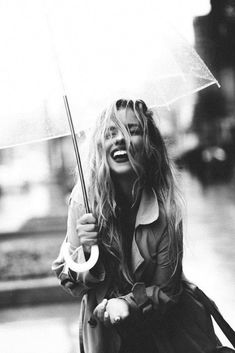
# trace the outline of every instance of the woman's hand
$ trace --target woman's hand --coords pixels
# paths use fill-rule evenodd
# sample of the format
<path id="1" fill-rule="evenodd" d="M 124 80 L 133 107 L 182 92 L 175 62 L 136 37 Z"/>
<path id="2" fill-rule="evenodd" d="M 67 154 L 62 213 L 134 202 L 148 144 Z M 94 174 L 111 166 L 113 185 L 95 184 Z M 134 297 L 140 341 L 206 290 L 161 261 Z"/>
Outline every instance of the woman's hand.
<path id="1" fill-rule="evenodd" d="M 129 311 L 129 307 L 127 302 L 123 299 L 115 298 L 113 298 L 109 300 L 106 306 L 106 312 L 108 313 L 110 322 L 112 324 L 116 324 L 125 319 L 129 316 L 130 312 Z"/>
<path id="2" fill-rule="evenodd" d="M 93 313 L 99 321 L 103 322 L 106 326 L 107 325 L 111 324 L 112 325 L 120 323 L 120 322 L 128 317 L 130 313 L 129 312 L 129 307 L 127 303 L 124 299 L 113 298 L 109 300 L 105 299 L 96 307 Z"/>
<path id="3" fill-rule="evenodd" d="M 79 239 L 79 244 L 83 246 L 85 251 L 90 253 L 91 246 L 97 244 L 97 240 L 98 236 L 96 220 L 94 216 L 90 213 L 87 213 L 82 216 L 77 222 L 76 231 L 77 231 L 77 235 Z"/>

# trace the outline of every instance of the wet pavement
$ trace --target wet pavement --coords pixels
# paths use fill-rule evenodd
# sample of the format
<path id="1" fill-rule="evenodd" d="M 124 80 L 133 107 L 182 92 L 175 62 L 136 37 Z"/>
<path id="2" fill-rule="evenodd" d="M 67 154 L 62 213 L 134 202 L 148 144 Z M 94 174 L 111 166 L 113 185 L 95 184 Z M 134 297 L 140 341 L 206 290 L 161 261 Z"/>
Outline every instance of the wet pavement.
<path id="1" fill-rule="evenodd" d="M 186 276 L 204 290 L 216 303 L 227 321 L 235 328 L 235 192 L 233 184 L 207 188 L 202 188 L 195 179 L 185 174 L 183 181 L 186 203 L 186 221 L 184 227 L 185 248 L 184 269 Z M 78 353 L 78 318 L 79 304 L 58 304 L 18 308 L 16 309 L 5 309 L 0 311 L 0 353 Z M 216 328 L 218 334 L 223 343 L 227 345 L 227 341 Z"/>
<path id="2" fill-rule="evenodd" d="M 216 188 L 205 189 L 201 188 L 197 181 L 190 178 L 185 178 L 184 180 L 187 212 L 184 232 L 185 246 L 185 266 L 199 282 L 213 294 L 217 296 L 215 289 L 222 294 L 233 297 L 235 306 L 235 190 L 232 185 L 228 190 L 228 186 L 218 186 Z"/>
<path id="3" fill-rule="evenodd" d="M 78 353 L 79 351 L 77 336 L 78 326 L 79 304 L 55 304 L 53 305 L 47 305 L 1 310 L 0 313 L 0 353 Z"/>
<path id="4" fill-rule="evenodd" d="M 184 228 L 184 270 L 187 278 L 196 284 L 209 296 L 215 301 L 219 309 L 224 317 L 235 331 L 235 184 L 220 185 L 204 188 L 199 184 L 197 180 L 186 174 L 183 179 L 186 204 L 186 220 Z M 227 343 L 227 341 L 215 325 L 216 331 L 223 343 Z"/>

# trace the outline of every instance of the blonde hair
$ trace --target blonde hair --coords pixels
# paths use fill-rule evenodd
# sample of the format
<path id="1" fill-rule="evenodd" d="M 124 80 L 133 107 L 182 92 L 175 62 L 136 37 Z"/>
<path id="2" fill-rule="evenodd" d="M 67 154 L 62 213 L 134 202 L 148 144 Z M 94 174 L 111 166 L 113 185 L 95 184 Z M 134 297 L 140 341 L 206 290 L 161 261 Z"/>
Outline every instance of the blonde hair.
<path id="1" fill-rule="evenodd" d="M 115 102 L 109 107 L 103 111 L 97 121 L 92 140 L 89 157 L 90 163 L 90 174 L 88 182 L 89 187 L 88 190 L 91 208 L 98 221 L 99 232 L 101 235 L 102 245 L 104 250 L 119 267 L 122 274 L 129 283 L 132 283 L 131 275 L 124 256 L 122 236 L 118 222 L 118 210 L 116 200 L 115 190 L 108 163 L 105 148 L 105 140 L 108 124 L 112 121 L 122 132 L 124 136 L 128 155 L 131 164 L 136 175 L 136 182 L 134 183 L 132 193 L 137 197 L 143 188 L 154 189 L 158 198 L 159 203 L 163 210 L 166 217 L 169 240 L 169 260 L 176 265 L 181 255 L 182 250 L 181 246 L 182 240 L 179 235 L 182 233 L 179 229 L 181 225 L 181 208 L 180 195 L 178 191 L 174 165 L 170 160 L 168 156 L 164 141 L 157 127 L 153 118 L 153 113 L 149 110 L 144 102 L 140 100 L 135 101 L 131 100 L 120 99 Z M 126 127 L 118 118 L 117 111 L 122 109 L 131 109 L 134 113 L 142 129 L 144 150 L 144 165 L 141 165 L 135 160 L 133 148 L 130 141 L 130 136 Z"/>

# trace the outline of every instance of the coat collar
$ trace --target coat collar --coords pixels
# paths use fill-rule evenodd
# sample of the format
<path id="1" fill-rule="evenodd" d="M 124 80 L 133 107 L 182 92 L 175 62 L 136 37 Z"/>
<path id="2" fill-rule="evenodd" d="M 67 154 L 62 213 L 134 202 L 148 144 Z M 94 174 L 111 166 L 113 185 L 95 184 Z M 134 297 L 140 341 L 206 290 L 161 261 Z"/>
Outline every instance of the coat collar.
<path id="1" fill-rule="evenodd" d="M 136 229 L 140 224 L 145 225 L 150 224 L 157 220 L 159 216 L 159 206 L 157 196 L 153 188 L 150 190 L 144 189 L 142 193 L 141 199 L 139 207 L 136 218 L 135 227 Z"/>

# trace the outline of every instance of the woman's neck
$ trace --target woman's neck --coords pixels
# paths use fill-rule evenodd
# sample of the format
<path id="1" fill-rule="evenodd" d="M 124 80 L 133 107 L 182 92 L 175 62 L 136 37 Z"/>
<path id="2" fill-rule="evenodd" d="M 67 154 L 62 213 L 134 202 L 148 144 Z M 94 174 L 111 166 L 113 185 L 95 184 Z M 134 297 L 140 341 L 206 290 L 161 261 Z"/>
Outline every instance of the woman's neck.
<path id="1" fill-rule="evenodd" d="M 136 176 L 131 175 L 129 176 L 124 175 L 126 176 L 116 178 L 115 182 L 115 186 L 117 198 L 117 203 L 122 207 L 120 208 L 132 209 L 136 207 L 134 206 L 138 206 L 139 200 L 138 201 L 139 198 L 135 191 L 134 193 L 133 191 L 134 189 L 134 185 L 136 181 Z"/>

